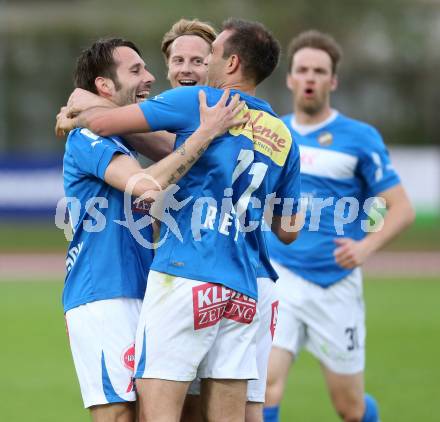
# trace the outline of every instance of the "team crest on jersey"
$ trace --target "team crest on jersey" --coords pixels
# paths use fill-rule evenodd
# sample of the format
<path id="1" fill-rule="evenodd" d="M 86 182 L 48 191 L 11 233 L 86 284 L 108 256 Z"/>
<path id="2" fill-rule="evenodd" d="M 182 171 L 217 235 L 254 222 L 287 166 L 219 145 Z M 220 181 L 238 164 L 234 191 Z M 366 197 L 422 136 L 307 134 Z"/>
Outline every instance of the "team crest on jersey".
<path id="1" fill-rule="evenodd" d="M 267 156 L 279 166 L 283 166 L 286 160 L 292 144 L 292 138 L 289 130 L 280 119 L 273 116 L 266 112 L 259 110 L 253 110 L 245 107 L 243 111 L 239 113 L 238 117 L 248 117 L 249 119 L 247 123 L 237 127 L 231 128 L 230 133 L 234 136 L 243 135 L 252 141 L 254 145 L 254 150 L 259 152 Z"/>
<path id="2" fill-rule="evenodd" d="M 250 324 L 253 320 L 256 313 L 256 301 L 253 299 L 225 287 L 221 285 L 209 283 L 207 283 L 192 288 L 193 294 L 194 328 L 196 330 L 215 325 L 223 318 L 231 319 L 239 323 Z"/>
<path id="3" fill-rule="evenodd" d="M 135 347 L 134 343 L 125 348 L 121 356 L 121 360 L 124 366 L 128 369 L 134 371 L 135 359 Z"/>
<path id="4" fill-rule="evenodd" d="M 332 144 L 333 142 L 333 135 L 329 132 L 323 132 L 325 133 L 321 133 L 318 138 L 318 141 L 321 146 L 328 146 Z"/>

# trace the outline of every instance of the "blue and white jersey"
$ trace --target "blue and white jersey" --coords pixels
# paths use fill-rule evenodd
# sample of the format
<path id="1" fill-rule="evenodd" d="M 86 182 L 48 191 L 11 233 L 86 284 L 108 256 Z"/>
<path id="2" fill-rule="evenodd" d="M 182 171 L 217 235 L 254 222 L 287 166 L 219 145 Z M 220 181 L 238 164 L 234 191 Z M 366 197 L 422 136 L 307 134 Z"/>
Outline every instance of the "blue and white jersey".
<path id="1" fill-rule="evenodd" d="M 66 264 L 67 271 L 63 295 L 64 312 L 80 305 L 98 300 L 122 297 L 143 299 L 147 276 L 153 256 L 153 250 L 142 246 L 133 236 L 127 225 L 142 218 L 150 218 L 140 206 L 132 207 L 133 199 L 127 195 L 124 209 L 124 193 L 112 187 L 104 182 L 104 174 L 111 160 L 115 154 L 135 155 L 122 138 L 114 137 L 105 138 L 97 136 L 88 130 L 79 128 L 71 132 L 67 140 L 63 163 L 64 187 L 71 221 L 74 234 L 67 253 Z M 141 230 L 143 238 L 152 242 L 152 230 L 149 224 Z"/>
<path id="2" fill-rule="evenodd" d="M 348 237 L 359 241 L 367 235 L 363 227 L 369 226 L 368 213 L 371 208 L 374 196 L 400 183 L 398 176 L 391 165 L 387 150 L 379 133 L 372 126 L 352 119 L 333 111 L 331 116 L 324 122 L 318 125 L 310 126 L 297 125 L 292 114 L 282 118 L 291 131 L 294 138 L 299 145 L 301 160 L 301 209 L 305 214 L 305 224 L 297 240 L 290 245 L 284 245 L 272 235 L 268 235 L 269 252 L 273 259 L 307 280 L 325 287 L 332 285 L 347 276 L 353 270 L 341 268 L 334 259 L 335 241 L 336 237 Z"/>
<path id="3" fill-rule="evenodd" d="M 247 124 L 231 130 L 211 143 L 209 148 L 179 183 L 169 207 L 167 224 L 161 223 L 161 238 L 168 237 L 156 252 L 152 267 L 156 271 L 187 278 L 221 284 L 256 299 L 257 295 L 256 277 L 260 259 L 262 236 L 260 228 L 266 196 L 276 191 L 279 196 L 288 196 L 296 199 L 292 213 L 296 212 L 299 190 L 295 194 L 299 176 L 299 161 L 291 158 L 295 150 L 289 130 L 265 101 L 239 92 L 247 107 L 243 113 L 249 113 L 250 119 Z M 167 91 L 139 105 L 152 130 L 166 130 L 176 134 L 176 147 L 180 146 L 200 125 L 198 92 L 201 88 L 205 91 L 208 105 L 212 106 L 220 100 L 223 90 L 207 87 L 185 87 Z M 282 214 L 282 206 L 277 205 L 274 214 Z"/>

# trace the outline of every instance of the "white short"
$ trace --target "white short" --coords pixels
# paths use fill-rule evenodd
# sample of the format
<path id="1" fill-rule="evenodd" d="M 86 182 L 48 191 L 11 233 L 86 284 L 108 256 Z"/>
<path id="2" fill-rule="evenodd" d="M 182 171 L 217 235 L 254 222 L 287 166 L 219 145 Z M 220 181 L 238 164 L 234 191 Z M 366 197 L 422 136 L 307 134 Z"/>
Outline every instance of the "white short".
<path id="1" fill-rule="evenodd" d="M 134 359 L 134 345 L 136 329 L 142 303 L 140 299 L 116 298 L 117 299 L 101 300 L 79 306 L 68 311 L 65 316 L 71 349 L 85 407 L 104 404 L 131 401 L 135 401 L 136 399 L 133 383 Z"/>
<path id="2" fill-rule="evenodd" d="M 256 335 L 259 317 L 256 305 L 256 301 L 221 285 L 197 281 L 165 274 L 154 271 L 150 271 L 136 337 L 136 378 L 153 378 L 177 381 L 192 381 L 195 377 L 221 379 L 254 379 L 258 377 L 256 365 Z"/>
<path id="3" fill-rule="evenodd" d="M 267 278 L 257 278 L 258 288 L 258 298 L 257 307 L 260 318 L 259 325 L 256 336 L 256 356 L 259 379 L 248 381 L 247 394 L 247 401 L 264 403 L 266 386 L 268 361 L 272 343 L 276 322 L 278 302 L 275 299 L 275 283 L 271 280 Z M 196 378 L 191 384 L 187 394 L 200 395 L 200 378 Z"/>
<path id="4" fill-rule="evenodd" d="M 340 374 L 353 374 L 364 371 L 365 361 L 365 316 L 362 286 L 362 275 L 359 267 L 344 279 L 330 287 L 324 288 L 305 280 L 279 264 L 272 262 L 279 276 L 276 286 L 279 302 L 277 326 L 273 342 L 274 346 L 288 350 L 296 356 L 304 346 L 330 370 Z"/>

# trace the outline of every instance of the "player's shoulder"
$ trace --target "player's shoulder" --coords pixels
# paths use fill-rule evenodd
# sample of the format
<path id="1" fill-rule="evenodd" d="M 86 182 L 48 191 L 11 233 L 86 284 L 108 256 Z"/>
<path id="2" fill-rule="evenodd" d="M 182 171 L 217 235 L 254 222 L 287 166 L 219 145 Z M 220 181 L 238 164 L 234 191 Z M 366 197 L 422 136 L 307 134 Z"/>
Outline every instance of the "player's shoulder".
<path id="1" fill-rule="evenodd" d="M 199 91 L 202 90 L 208 94 L 214 91 L 222 91 L 217 89 L 206 86 L 183 86 L 169 89 L 153 97 L 152 96 L 152 100 L 159 100 L 169 98 L 185 98 L 187 99 L 198 98 Z"/>
<path id="2" fill-rule="evenodd" d="M 296 139 L 296 136 L 293 131 L 292 124 L 293 113 L 288 113 L 290 114 L 283 115 L 279 117 L 279 118 L 281 122 L 288 131 L 290 132 L 292 140 L 292 147 L 293 153 L 296 153 L 296 150 L 298 150 L 298 143 Z"/>
<path id="3" fill-rule="evenodd" d="M 335 123 L 335 129 L 343 129 L 348 130 L 360 136 L 364 139 L 369 140 L 367 139 L 377 140 L 377 138 L 381 138 L 378 130 L 372 125 L 366 122 L 349 117 L 343 114 L 339 113 L 337 118 L 334 123 Z"/>
<path id="4" fill-rule="evenodd" d="M 124 153 L 130 154 L 132 152 L 132 148 L 121 138 L 116 136 L 108 137 L 102 137 L 86 128 L 76 128 L 70 132 L 66 144 L 66 152 L 69 153 L 75 154 L 75 151 L 83 151 L 94 150 L 98 147 L 108 147 L 116 149 L 114 150 L 119 150 Z"/>
<path id="5" fill-rule="evenodd" d="M 85 128 L 76 128 L 69 133 L 66 143 L 66 152 L 72 152 L 79 149 L 89 148 L 93 142 L 94 143 L 99 142 L 100 136 Z"/>
<path id="6" fill-rule="evenodd" d="M 293 113 L 290 113 L 285 115 L 280 116 L 280 118 L 286 126 L 290 129 L 292 128 L 291 121 L 292 123 Z"/>

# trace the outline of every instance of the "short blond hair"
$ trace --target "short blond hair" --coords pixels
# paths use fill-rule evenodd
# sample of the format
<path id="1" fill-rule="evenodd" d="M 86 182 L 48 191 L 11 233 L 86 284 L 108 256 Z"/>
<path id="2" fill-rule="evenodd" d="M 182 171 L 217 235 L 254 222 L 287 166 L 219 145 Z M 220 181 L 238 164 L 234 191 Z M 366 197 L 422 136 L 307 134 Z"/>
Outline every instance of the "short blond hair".
<path id="1" fill-rule="evenodd" d="M 181 19 L 175 23 L 168 32 L 166 32 L 162 40 L 161 49 L 166 61 L 169 59 L 171 45 L 178 37 L 186 35 L 194 35 L 199 37 L 206 41 L 211 46 L 217 35 L 216 31 L 209 23 L 200 21 L 197 19 L 189 20 L 185 19 Z"/>

